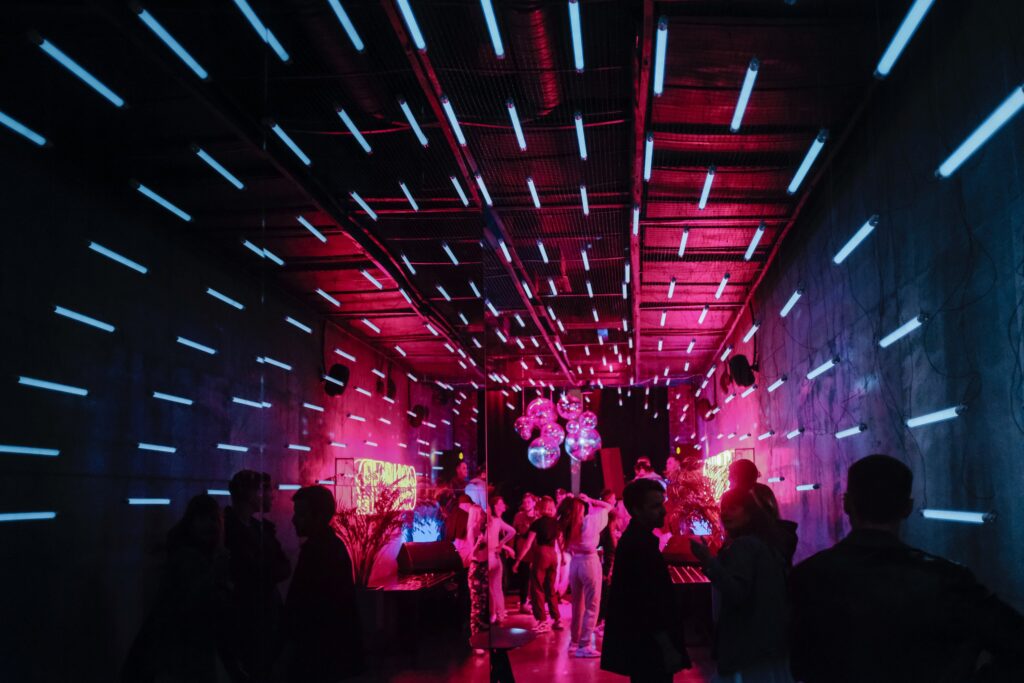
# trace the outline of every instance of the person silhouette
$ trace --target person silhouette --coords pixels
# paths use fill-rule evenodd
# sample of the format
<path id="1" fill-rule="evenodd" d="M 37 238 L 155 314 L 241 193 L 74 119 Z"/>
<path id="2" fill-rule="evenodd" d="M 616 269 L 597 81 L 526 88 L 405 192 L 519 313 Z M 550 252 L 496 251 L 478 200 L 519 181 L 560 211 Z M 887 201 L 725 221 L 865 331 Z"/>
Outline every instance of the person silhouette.
<path id="1" fill-rule="evenodd" d="M 364 670 L 361 630 L 357 610 L 352 562 L 347 549 L 330 524 L 336 513 L 336 504 L 333 494 L 323 486 L 306 486 L 293 495 L 294 512 L 292 520 L 297 535 L 304 539 L 285 603 L 285 666 L 287 680 L 296 683 L 328 683 L 356 676 Z"/>
<path id="2" fill-rule="evenodd" d="M 263 681 L 268 679 L 280 648 L 283 602 L 277 586 L 290 575 L 291 565 L 277 538 L 275 524 L 261 516 L 272 511 L 273 491 L 269 475 L 251 470 L 241 470 L 234 475 L 228 485 L 232 503 L 224 510 L 224 526 L 225 546 L 229 555 L 230 578 L 234 589 L 229 607 L 232 647 L 250 680 Z"/>
<path id="3" fill-rule="evenodd" d="M 888 455 L 874 454 L 859 460 L 849 467 L 843 507 L 853 529 L 842 541 L 797 565 L 791 573 L 792 643 L 791 664 L 794 677 L 806 683 L 830 683 L 926 681 L 936 683 L 967 681 L 1024 681 L 1024 617 L 979 584 L 968 569 L 902 543 L 899 537 L 901 524 L 913 510 L 911 469 Z M 978 671 L 981 654 L 987 659 L 984 672 Z"/>
<path id="4" fill-rule="evenodd" d="M 131 648 L 122 671 L 122 683 L 150 683 L 157 681 L 172 683 L 211 683 L 222 680 L 229 675 L 236 680 L 245 678 L 227 641 L 228 625 L 224 617 L 229 591 L 227 557 L 223 547 L 223 529 L 220 507 L 213 497 L 203 494 L 191 498 L 182 519 L 167 533 L 166 554 L 158 597 Z"/>

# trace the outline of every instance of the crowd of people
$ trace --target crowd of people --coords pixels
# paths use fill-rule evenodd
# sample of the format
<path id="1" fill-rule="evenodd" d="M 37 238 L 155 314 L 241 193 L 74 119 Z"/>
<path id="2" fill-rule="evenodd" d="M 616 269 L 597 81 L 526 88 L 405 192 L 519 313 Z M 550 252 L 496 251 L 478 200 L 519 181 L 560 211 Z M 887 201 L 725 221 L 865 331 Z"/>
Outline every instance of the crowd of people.
<path id="1" fill-rule="evenodd" d="M 889 681 L 1024 681 L 1024 617 L 979 584 L 968 569 L 906 545 L 900 539 L 901 522 L 913 511 L 911 470 L 891 456 L 871 455 L 850 466 L 843 505 L 853 531 L 839 543 L 793 566 L 797 544 L 797 524 L 780 518 L 778 501 L 751 460 L 738 460 L 729 467 L 730 486 L 718 503 L 718 519 L 706 520 L 705 533 L 720 522 L 723 537 L 689 535 L 689 551 L 713 586 L 715 626 L 712 654 L 721 683 L 843 683 Z M 610 490 L 597 499 L 558 490 L 554 497 L 525 494 L 509 530 L 502 498 L 492 497 L 488 524 L 500 524 L 491 561 L 496 563 L 513 546 L 511 591 L 518 592 L 520 608 L 533 614 L 537 634 L 563 629 L 559 604 L 566 596 L 571 606 L 569 649 L 578 658 L 600 658 L 601 668 L 638 682 L 671 681 L 675 673 L 691 666 L 683 631 L 684 614 L 678 605 L 663 550 L 670 537 L 687 531 L 669 511 L 680 503 L 670 499 L 682 463 L 670 456 L 664 477 L 657 475 L 647 458 L 641 458 L 619 502 Z M 502 592 L 492 622 L 506 619 L 501 583 L 492 581 L 490 590 Z"/>
<path id="2" fill-rule="evenodd" d="M 210 683 L 229 680 L 234 683 L 336 681 L 355 676 L 364 670 L 362 632 L 356 607 L 352 564 L 348 551 L 331 526 L 337 509 L 333 494 L 324 486 L 301 487 L 292 497 L 294 532 L 304 540 L 294 568 L 279 542 L 274 524 L 262 516 L 271 511 L 273 488 L 268 474 L 242 469 L 230 481 L 231 505 L 222 509 L 216 499 L 206 493 L 191 498 L 183 517 L 167 534 L 166 557 L 157 598 L 134 641 L 122 671 L 123 683 Z M 291 577 L 284 599 L 278 585 Z"/>

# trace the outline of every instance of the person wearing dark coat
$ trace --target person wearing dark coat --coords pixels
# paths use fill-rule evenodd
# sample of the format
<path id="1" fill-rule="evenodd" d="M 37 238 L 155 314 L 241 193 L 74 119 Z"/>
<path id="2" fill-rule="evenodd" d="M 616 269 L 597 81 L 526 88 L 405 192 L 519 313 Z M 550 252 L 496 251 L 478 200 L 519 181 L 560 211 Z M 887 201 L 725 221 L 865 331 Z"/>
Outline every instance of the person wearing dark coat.
<path id="1" fill-rule="evenodd" d="M 843 503 L 852 527 L 851 533 L 836 545 L 805 560 L 793 569 L 790 581 L 793 621 L 791 665 L 795 679 L 809 683 L 882 683 L 912 681 L 939 683 L 1024 680 L 1024 617 L 980 584 L 968 569 L 905 544 L 899 538 L 900 524 L 912 512 L 912 473 L 902 462 L 885 455 L 870 455 L 850 466 Z"/>
<path id="2" fill-rule="evenodd" d="M 717 662 L 719 681 L 741 680 L 747 683 L 787 683 L 791 681 L 788 661 L 786 580 L 788 565 L 779 548 L 776 521 L 755 498 L 752 490 L 730 489 L 721 498 L 721 520 L 726 533 L 726 541 L 716 558 L 701 540 L 691 540 L 691 550 L 700 560 L 718 598 L 719 610 L 716 627 L 713 654 Z"/>
<path id="3" fill-rule="evenodd" d="M 233 591 L 230 607 L 232 647 L 248 677 L 244 680 L 263 681 L 268 679 L 280 647 L 283 602 L 277 585 L 287 579 L 291 571 L 290 563 L 277 538 L 275 524 L 257 515 L 270 512 L 273 492 L 269 474 L 243 469 L 233 476 L 229 485 L 232 503 L 224 512 L 224 528 L 225 546 L 229 555 L 229 568 Z"/>
<path id="4" fill-rule="evenodd" d="M 631 518 L 617 545 L 608 598 L 601 664 L 603 670 L 629 676 L 632 683 L 655 683 L 670 682 L 675 672 L 691 666 L 684 642 L 682 613 L 676 600 L 670 576 L 654 531 L 663 525 L 666 514 L 664 503 L 664 488 L 656 480 L 639 478 L 627 485 L 623 493 L 623 500 Z"/>
<path id="5" fill-rule="evenodd" d="M 330 491 L 322 486 L 309 486 L 299 490 L 293 497 L 294 507 L 293 523 L 298 536 L 306 539 L 302 546 L 285 603 L 285 664 L 287 679 L 293 683 L 332 683 L 356 676 L 364 670 L 362 639 L 356 604 L 353 568 L 349 553 L 330 525 L 336 510 L 336 503 Z"/>

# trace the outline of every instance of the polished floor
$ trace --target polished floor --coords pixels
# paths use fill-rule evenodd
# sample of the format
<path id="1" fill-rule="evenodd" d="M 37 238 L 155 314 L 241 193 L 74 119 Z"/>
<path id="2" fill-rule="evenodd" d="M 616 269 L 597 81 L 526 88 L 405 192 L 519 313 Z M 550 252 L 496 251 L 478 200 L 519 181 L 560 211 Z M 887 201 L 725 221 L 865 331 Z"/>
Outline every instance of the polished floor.
<path id="1" fill-rule="evenodd" d="M 556 680 L 562 683 L 626 683 L 627 678 L 600 670 L 599 659 L 578 659 L 568 653 L 569 637 L 567 629 L 541 634 L 531 643 L 510 653 L 510 659 L 517 683 L 548 683 Z M 386 680 L 392 683 L 485 683 L 489 680 L 489 663 L 487 655 L 468 654 L 435 666 L 416 667 L 388 675 Z M 714 666 L 706 647 L 691 648 L 689 653 L 694 662 L 694 667 L 675 676 L 674 683 L 704 683 L 713 679 Z M 531 628 L 535 623 L 531 616 L 515 614 L 514 601 L 510 600 L 510 616 L 505 626 Z M 568 603 L 562 603 L 561 610 L 564 623 L 568 626 L 571 614 Z M 599 637 L 598 648 L 602 644 Z"/>

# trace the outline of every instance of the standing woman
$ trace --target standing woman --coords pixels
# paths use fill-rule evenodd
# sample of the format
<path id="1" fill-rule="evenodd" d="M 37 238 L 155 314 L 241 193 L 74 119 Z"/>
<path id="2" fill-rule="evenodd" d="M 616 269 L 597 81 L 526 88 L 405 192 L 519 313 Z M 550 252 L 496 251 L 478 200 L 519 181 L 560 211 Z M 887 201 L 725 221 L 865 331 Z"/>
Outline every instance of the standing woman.
<path id="1" fill-rule="evenodd" d="M 487 525 L 488 579 L 489 588 L 491 621 L 500 623 L 507 618 L 503 585 L 503 572 L 502 555 L 507 554 L 514 557 L 514 552 L 508 545 L 516 536 L 515 529 L 503 520 L 502 516 L 506 510 L 505 500 L 499 495 L 491 495 L 490 500 L 490 511 L 491 515 Z"/>
<path id="2" fill-rule="evenodd" d="M 555 595 L 555 578 L 558 562 L 556 546 L 559 530 L 555 514 L 555 503 L 551 497 L 546 496 L 541 499 L 540 511 L 541 515 L 531 526 L 527 535 L 527 539 L 513 566 L 513 571 L 517 570 L 524 558 L 533 550 L 532 561 L 531 588 L 533 604 L 533 614 L 537 624 L 535 629 L 539 634 L 552 630 L 562 630 L 558 605 Z M 545 619 L 544 610 L 547 606 L 550 619 Z"/>
<path id="3" fill-rule="evenodd" d="M 523 496 L 519 510 L 516 514 L 513 523 L 517 535 L 515 541 L 515 556 L 519 556 L 526 542 L 530 527 L 537 518 L 536 501 L 534 494 L 527 492 Z M 529 613 L 530 571 L 531 566 L 528 557 L 524 562 L 524 566 L 516 573 L 519 590 L 519 611 L 524 614 Z"/>
<path id="4" fill-rule="evenodd" d="M 581 493 L 560 519 L 563 543 L 571 554 L 569 571 L 572 611 L 569 648 L 580 658 L 600 658 L 600 653 L 594 645 L 594 635 L 598 617 L 602 585 L 602 564 L 597 552 L 602 532 L 608 524 L 608 517 L 612 506 L 604 501 L 592 499 Z"/>
<path id="5" fill-rule="evenodd" d="M 721 607 L 716 632 L 714 652 L 718 665 L 717 682 L 725 683 L 792 683 L 788 661 L 786 584 L 786 560 L 780 551 L 775 522 L 749 490 L 731 489 L 721 499 L 721 520 L 726 532 L 726 543 L 715 558 L 705 544 L 692 540 L 691 547 L 720 598 Z"/>
<path id="6" fill-rule="evenodd" d="M 465 544 L 467 556 L 464 560 L 468 569 L 468 583 L 470 598 L 470 629 L 471 637 L 489 628 L 490 621 L 489 614 L 488 560 L 487 543 L 487 494 L 486 485 L 481 479 L 475 479 L 466 484 L 465 495 L 471 500 L 466 509 L 468 516 Z M 485 654 L 483 650 L 474 650 L 475 654 Z"/>

